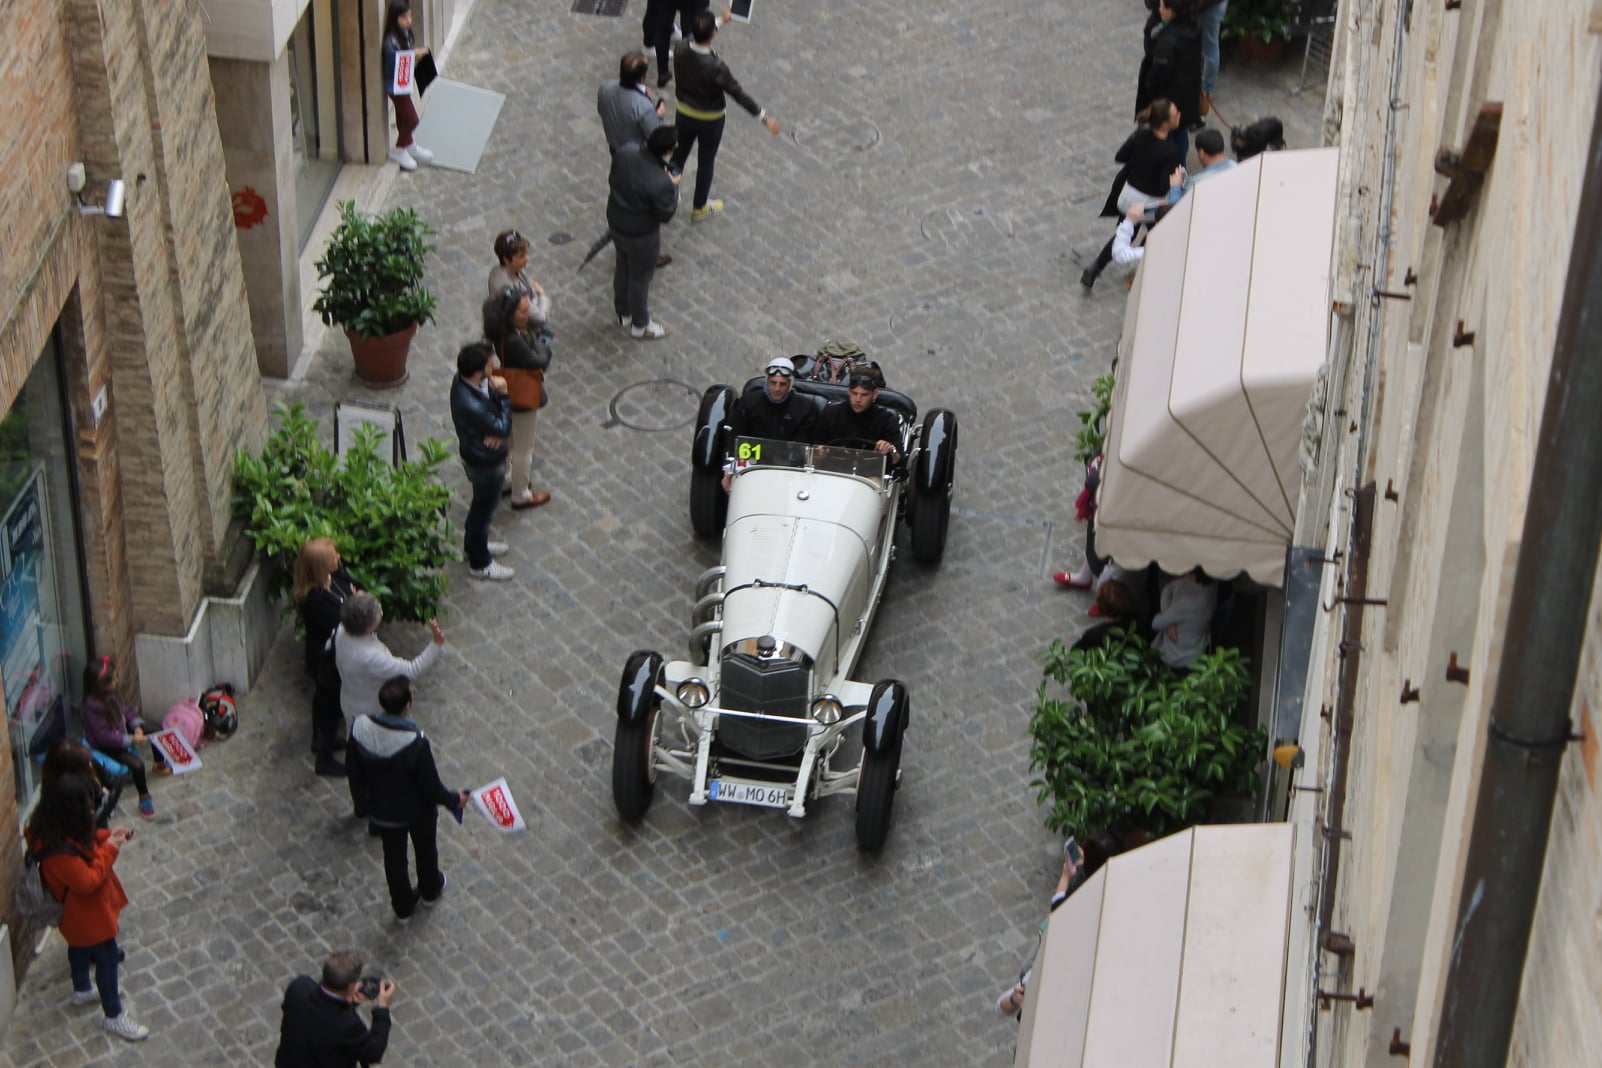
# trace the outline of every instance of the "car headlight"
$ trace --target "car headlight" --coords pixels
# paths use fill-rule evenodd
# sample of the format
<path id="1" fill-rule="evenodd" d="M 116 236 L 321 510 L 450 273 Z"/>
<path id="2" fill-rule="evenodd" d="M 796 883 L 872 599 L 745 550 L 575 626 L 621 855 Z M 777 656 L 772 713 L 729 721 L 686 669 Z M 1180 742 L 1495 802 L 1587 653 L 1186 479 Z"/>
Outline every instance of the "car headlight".
<path id="1" fill-rule="evenodd" d="M 811 714 L 818 723 L 824 726 L 832 726 L 840 720 L 842 713 L 842 706 L 840 701 L 835 695 L 826 693 L 815 698 L 811 706 Z"/>
<path id="2" fill-rule="evenodd" d="M 692 677 L 681 682 L 676 689 L 676 696 L 679 701 L 690 708 L 697 709 L 707 705 L 709 698 L 709 690 L 706 684 L 698 678 Z"/>

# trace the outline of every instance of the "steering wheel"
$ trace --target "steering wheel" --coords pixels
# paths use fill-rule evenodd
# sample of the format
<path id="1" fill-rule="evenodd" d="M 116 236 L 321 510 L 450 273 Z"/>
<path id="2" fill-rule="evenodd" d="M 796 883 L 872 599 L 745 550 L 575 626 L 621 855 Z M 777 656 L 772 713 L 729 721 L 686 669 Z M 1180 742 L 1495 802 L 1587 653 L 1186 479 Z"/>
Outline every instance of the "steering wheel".
<path id="1" fill-rule="evenodd" d="M 878 441 L 858 436 L 847 436 L 829 440 L 828 445 L 833 446 L 856 448 L 871 452 L 876 451 Z"/>

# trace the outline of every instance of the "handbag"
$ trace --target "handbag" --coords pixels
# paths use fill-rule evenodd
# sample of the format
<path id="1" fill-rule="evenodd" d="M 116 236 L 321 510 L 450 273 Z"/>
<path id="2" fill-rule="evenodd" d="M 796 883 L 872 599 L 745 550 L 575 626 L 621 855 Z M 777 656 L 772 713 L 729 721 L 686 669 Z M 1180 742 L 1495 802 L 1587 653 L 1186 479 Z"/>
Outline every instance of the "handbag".
<path id="1" fill-rule="evenodd" d="M 542 407 L 545 401 L 545 394 L 543 384 L 543 370 L 503 367 L 501 373 L 507 383 L 511 406 L 514 411 L 533 411 Z"/>

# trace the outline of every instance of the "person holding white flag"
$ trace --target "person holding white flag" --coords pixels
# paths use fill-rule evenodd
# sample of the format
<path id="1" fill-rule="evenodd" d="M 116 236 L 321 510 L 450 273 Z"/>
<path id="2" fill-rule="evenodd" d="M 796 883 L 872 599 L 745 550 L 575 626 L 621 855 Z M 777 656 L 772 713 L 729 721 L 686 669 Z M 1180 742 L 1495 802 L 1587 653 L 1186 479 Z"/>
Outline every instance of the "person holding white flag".
<path id="1" fill-rule="evenodd" d="M 431 908 L 442 894 L 448 880 L 439 865 L 437 846 L 437 806 L 459 813 L 469 800 L 469 792 L 446 789 L 437 770 L 429 741 L 415 721 L 408 717 L 412 698 L 411 679 L 401 674 L 386 681 L 379 689 L 380 715 L 358 717 L 352 730 L 346 761 L 353 787 L 369 800 L 369 827 L 382 840 L 385 874 L 396 919 L 404 925 L 420 903 Z M 415 888 L 411 882 L 407 848 L 408 838 L 415 853 L 418 879 Z"/>
<path id="2" fill-rule="evenodd" d="M 412 96 L 416 61 L 430 53 L 427 47 L 414 47 L 411 30 L 413 17 L 409 0 L 389 0 L 381 48 L 382 75 L 384 90 L 394 105 L 397 129 L 396 146 L 389 150 L 388 157 L 406 171 L 414 171 L 418 163 L 431 163 L 434 153 L 413 142 L 413 134 L 420 121 Z"/>

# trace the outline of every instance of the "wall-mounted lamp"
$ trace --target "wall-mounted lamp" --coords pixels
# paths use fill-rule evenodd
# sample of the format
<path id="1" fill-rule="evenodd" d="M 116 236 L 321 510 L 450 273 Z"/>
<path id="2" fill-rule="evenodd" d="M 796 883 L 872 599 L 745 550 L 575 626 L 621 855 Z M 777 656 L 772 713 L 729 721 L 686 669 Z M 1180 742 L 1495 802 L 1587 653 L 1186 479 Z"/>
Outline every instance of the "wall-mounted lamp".
<path id="1" fill-rule="evenodd" d="M 105 200 L 103 205 L 96 205 L 85 203 L 82 194 L 87 182 L 84 165 L 79 161 L 68 166 L 67 183 L 70 191 L 78 196 L 80 215 L 102 215 L 112 218 L 120 218 L 124 215 L 125 199 L 125 185 L 121 179 L 112 179 L 107 184 Z"/>

